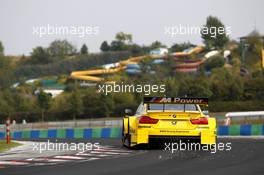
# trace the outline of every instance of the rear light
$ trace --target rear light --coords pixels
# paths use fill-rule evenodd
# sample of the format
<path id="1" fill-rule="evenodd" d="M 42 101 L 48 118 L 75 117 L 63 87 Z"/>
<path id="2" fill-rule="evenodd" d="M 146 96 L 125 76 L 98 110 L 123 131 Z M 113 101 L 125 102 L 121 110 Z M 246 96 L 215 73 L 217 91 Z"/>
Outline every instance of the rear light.
<path id="1" fill-rule="evenodd" d="M 156 124 L 159 120 L 158 119 L 154 119 L 150 117 L 146 116 L 141 116 L 139 119 L 139 123 L 142 124 Z"/>
<path id="2" fill-rule="evenodd" d="M 194 119 L 191 119 L 191 123 L 194 124 L 208 124 L 208 119 L 204 117 L 200 118 Z"/>

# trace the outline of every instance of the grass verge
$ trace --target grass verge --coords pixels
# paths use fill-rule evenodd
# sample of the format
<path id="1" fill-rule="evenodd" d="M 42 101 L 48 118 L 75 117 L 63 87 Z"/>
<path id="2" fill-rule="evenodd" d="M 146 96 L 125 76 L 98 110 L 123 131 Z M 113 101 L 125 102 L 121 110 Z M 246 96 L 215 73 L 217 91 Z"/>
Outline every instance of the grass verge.
<path id="1" fill-rule="evenodd" d="M 20 143 L 14 142 L 9 143 L 11 144 L 6 144 L 6 141 L 4 140 L 0 140 L 0 153 L 6 151 L 10 149 L 21 145 Z"/>

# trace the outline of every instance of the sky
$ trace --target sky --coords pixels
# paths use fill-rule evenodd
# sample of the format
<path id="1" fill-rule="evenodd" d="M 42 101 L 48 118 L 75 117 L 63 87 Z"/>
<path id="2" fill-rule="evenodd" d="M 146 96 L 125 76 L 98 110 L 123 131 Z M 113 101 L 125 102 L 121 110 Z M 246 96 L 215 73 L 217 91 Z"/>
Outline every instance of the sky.
<path id="1" fill-rule="evenodd" d="M 5 48 L 5 55 L 29 55 L 33 48 L 37 46 L 48 47 L 49 43 L 57 39 L 66 39 L 79 49 L 84 42 L 88 47 L 90 52 L 99 52 L 101 43 L 106 39 L 109 43 L 114 39 L 115 34 L 122 31 L 133 35 L 133 42 L 135 43 L 148 45 L 154 41 L 158 40 L 170 47 L 174 43 L 178 43 L 190 41 L 195 44 L 203 44 L 199 34 L 178 34 L 171 36 L 167 29 L 172 29 L 179 28 L 180 25 L 184 27 L 200 27 L 204 25 L 206 21 L 206 17 L 210 15 L 216 16 L 223 22 L 225 26 L 231 28 L 230 38 L 237 39 L 241 36 L 246 35 L 256 28 L 262 34 L 264 34 L 264 16 L 263 14 L 264 0 L 179 0 L 96 0 L 0 0 L 0 38 Z M 72 32 L 64 33 L 52 33 L 51 29 L 56 27 L 63 27 Z M 40 27 L 43 33 L 49 25 L 51 34 L 40 35 Z M 82 37 L 80 32 L 84 27 L 87 33 Z M 79 33 L 75 32 L 79 29 Z"/>

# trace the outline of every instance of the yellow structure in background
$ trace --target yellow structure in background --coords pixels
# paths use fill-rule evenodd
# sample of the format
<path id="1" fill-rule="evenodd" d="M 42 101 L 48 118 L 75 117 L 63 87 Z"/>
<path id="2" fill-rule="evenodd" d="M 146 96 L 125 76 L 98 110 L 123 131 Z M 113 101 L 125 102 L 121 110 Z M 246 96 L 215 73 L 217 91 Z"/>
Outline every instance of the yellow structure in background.
<path id="1" fill-rule="evenodd" d="M 264 68 L 264 49 L 262 49 L 262 68 Z"/>
<path id="2" fill-rule="evenodd" d="M 198 46 L 193 48 L 187 52 L 176 52 L 172 54 L 175 56 L 179 56 L 177 57 L 184 56 L 189 56 L 193 54 L 197 54 L 203 51 L 205 49 L 201 46 Z"/>
<path id="3" fill-rule="evenodd" d="M 76 71 L 72 72 L 70 77 L 73 79 L 81 80 L 85 80 L 97 82 L 106 81 L 105 78 L 97 77 L 97 75 L 108 74 L 112 74 L 117 73 L 125 69 L 128 64 L 134 64 L 138 63 L 144 59 L 149 58 L 150 58 L 154 59 L 163 57 L 165 56 L 157 55 L 148 55 L 144 56 L 141 56 L 129 58 L 129 59 L 118 62 L 118 67 L 106 69 L 96 69 L 92 70 Z"/>
<path id="4" fill-rule="evenodd" d="M 97 82 L 109 82 L 109 80 L 104 79 L 106 78 L 98 77 L 98 75 L 110 74 L 114 74 L 124 70 L 128 64 L 137 64 L 143 60 L 147 58 L 155 59 L 159 58 L 163 58 L 166 56 L 164 55 L 142 55 L 144 56 L 139 56 L 130 58 L 126 60 L 120 61 L 118 63 L 114 63 L 118 65 L 118 66 L 111 68 L 106 69 L 106 68 L 97 69 L 91 70 L 77 71 L 73 71 L 70 76 L 70 78 L 78 80 L 90 81 Z M 190 55 L 199 53 L 203 51 L 203 47 L 202 46 L 198 46 L 191 49 L 187 52 L 177 52 L 172 54 L 172 56 L 188 56 Z"/>

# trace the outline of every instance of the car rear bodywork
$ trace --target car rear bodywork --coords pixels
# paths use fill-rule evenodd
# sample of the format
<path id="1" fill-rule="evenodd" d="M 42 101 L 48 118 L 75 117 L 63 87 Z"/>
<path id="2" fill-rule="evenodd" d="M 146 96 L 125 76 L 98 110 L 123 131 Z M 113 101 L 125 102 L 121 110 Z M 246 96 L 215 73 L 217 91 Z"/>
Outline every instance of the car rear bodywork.
<path id="1" fill-rule="evenodd" d="M 143 99 L 144 100 L 136 114 L 132 116 L 126 115 L 123 120 L 123 135 L 122 139 L 125 146 L 131 147 L 140 144 L 149 144 L 152 140 L 173 139 L 186 139 L 197 140 L 202 144 L 216 144 L 216 122 L 215 118 L 210 117 L 203 114 L 199 106 L 200 105 L 207 105 L 208 101 L 207 99 L 195 98 L 191 98 L 179 98 L 175 101 L 176 98 L 156 97 L 148 97 Z M 176 110 L 167 110 L 163 108 L 161 111 L 157 110 L 150 110 L 149 108 L 150 104 L 180 104 L 184 107 L 184 111 Z M 186 105 L 191 105 L 195 105 L 198 110 L 190 110 L 192 111 L 185 110 Z M 186 99 L 183 101 L 176 101 L 180 99 Z M 188 99 L 190 101 L 185 101 Z"/>

